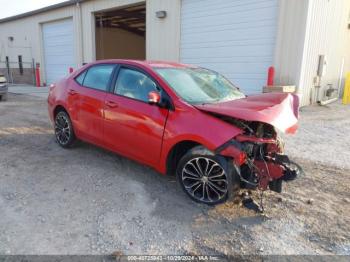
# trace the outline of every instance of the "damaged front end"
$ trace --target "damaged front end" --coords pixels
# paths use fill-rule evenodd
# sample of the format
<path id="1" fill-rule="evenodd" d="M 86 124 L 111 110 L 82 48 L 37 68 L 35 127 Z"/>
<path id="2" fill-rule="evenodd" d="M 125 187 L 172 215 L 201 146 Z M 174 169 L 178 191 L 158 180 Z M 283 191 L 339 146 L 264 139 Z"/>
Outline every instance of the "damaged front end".
<path id="1" fill-rule="evenodd" d="M 282 181 L 289 181 L 295 179 L 297 175 L 301 172 L 299 166 L 289 160 L 288 156 L 284 155 L 284 146 L 282 140 L 277 134 L 277 130 L 283 133 L 292 134 L 296 132 L 298 125 L 299 99 L 297 95 L 281 93 L 271 93 L 245 97 L 247 98 L 239 99 L 216 104 L 205 104 L 195 106 L 200 110 L 212 116 L 239 128 L 242 132 L 223 145 L 216 149 L 216 153 L 233 159 L 236 168 L 242 182 L 242 186 L 248 188 L 258 188 L 262 190 L 269 188 L 274 191 L 281 192 L 282 185 Z"/>
<path id="2" fill-rule="evenodd" d="M 295 179 L 300 171 L 296 165 L 289 160 L 288 156 L 284 155 L 284 144 L 282 140 L 278 135 L 274 127 L 268 124 L 259 122 L 247 122 L 234 119 L 230 119 L 230 122 L 243 129 L 244 133 L 235 137 L 230 141 L 221 146 L 216 150 L 218 154 L 229 157 L 232 157 L 235 164 L 236 171 L 240 178 L 242 188 L 264 190 L 269 189 L 280 193 L 282 189 L 282 181 L 290 181 Z M 229 121 L 226 117 L 222 120 Z"/>

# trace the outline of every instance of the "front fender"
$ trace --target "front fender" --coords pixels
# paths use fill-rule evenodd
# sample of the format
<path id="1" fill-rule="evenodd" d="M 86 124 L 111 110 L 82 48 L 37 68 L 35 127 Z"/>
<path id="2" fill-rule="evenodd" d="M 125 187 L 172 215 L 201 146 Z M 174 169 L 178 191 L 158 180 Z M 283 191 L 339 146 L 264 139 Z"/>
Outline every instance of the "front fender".
<path id="1" fill-rule="evenodd" d="M 176 110 L 174 111 L 170 111 L 168 119 L 165 128 L 161 153 L 159 164 L 156 168 L 158 171 L 164 174 L 166 173 L 166 163 L 168 155 L 173 147 L 177 144 L 183 141 L 191 141 L 199 144 L 214 152 L 217 148 L 236 136 L 243 133 L 243 130 L 239 129 L 239 128 L 198 110 L 194 111 L 190 110 Z"/>

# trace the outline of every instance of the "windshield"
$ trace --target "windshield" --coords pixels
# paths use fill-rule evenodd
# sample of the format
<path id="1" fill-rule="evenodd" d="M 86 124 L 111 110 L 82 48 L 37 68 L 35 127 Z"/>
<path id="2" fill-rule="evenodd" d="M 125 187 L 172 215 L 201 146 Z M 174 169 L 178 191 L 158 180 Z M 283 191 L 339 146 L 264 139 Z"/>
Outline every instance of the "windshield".
<path id="1" fill-rule="evenodd" d="M 201 68 L 154 68 L 155 70 L 170 86 L 182 99 L 189 103 L 194 104 L 215 103 L 244 98 L 245 96 L 242 92 L 225 78 L 216 72 Z"/>

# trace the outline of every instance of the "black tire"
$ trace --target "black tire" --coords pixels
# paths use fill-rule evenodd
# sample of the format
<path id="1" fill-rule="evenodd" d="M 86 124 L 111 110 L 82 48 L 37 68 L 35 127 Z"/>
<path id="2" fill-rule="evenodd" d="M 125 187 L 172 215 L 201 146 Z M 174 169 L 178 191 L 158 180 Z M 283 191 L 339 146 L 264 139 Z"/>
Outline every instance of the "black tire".
<path id="1" fill-rule="evenodd" d="M 237 185 L 236 173 L 232 162 L 222 156 L 217 155 L 202 146 L 197 146 L 190 150 L 180 159 L 176 172 L 177 179 L 183 190 L 192 200 L 209 205 L 216 205 L 224 202 L 229 199 L 232 199 L 234 195 L 234 189 Z"/>
<path id="2" fill-rule="evenodd" d="M 62 111 L 58 112 L 56 116 L 55 117 L 55 121 L 54 125 L 55 135 L 56 140 L 59 145 L 64 148 L 71 148 L 76 140 L 76 138 L 71 120 L 69 116 L 66 112 L 62 110 Z"/>
<path id="3" fill-rule="evenodd" d="M 285 165 L 286 171 L 284 177 L 283 175 L 283 180 L 286 182 L 292 181 L 299 177 L 301 177 L 305 176 L 305 174 L 302 167 L 298 164 L 295 162 L 290 160 L 289 164 L 287 164 Z"/>

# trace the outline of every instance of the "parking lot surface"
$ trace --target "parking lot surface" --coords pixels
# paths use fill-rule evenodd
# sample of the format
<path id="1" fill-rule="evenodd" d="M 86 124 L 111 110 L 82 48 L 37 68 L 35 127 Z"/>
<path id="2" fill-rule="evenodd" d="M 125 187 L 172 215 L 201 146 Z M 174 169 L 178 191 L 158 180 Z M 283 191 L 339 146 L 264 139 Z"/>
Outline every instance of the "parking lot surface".
<path id="1" fill-rule="evenodd" d="M 31 95 L 32 96 L 44 98 L 47 98 L 49 90 L 49 87 L 45 86 L 46 87 L 38 87 L 30 85 L 20 84 L 16 85 L 10 85 L 9 88 L 9 92 L 13 93 L 14 94 Z"/>
<path id="2" fill-rule="evenodd" d="M 284 186 L 284 191 L 281 195 L 270 192 L 264 194 L 265 217 L 242 207 L 238 200 L 213 207 L 204 206 L 191 201 L 181 190 L 173 177 L 162 176 L 149 168 L 117 155 L 82 142 L 78 143 L 72 150 L 61 149 L 55 142 L 44 97 L 19 94 L 9 94 L 8 102 L 0 102 L 0 254 L 110 254 L 116 252 L 123 254 L 201 254 L 222 255 L 253 254 L 350 254 L 350 148 L 348 136 L 350 132 L 350 108 L 339 104 L 322 107 L 310 107 L 302 110 L 299 133 L 293 137 L 286 137 L 286 149 L 294 160 L 304 167 L 306 175 Z M 253 195 L 258 201 L 258 193 Z"/>

